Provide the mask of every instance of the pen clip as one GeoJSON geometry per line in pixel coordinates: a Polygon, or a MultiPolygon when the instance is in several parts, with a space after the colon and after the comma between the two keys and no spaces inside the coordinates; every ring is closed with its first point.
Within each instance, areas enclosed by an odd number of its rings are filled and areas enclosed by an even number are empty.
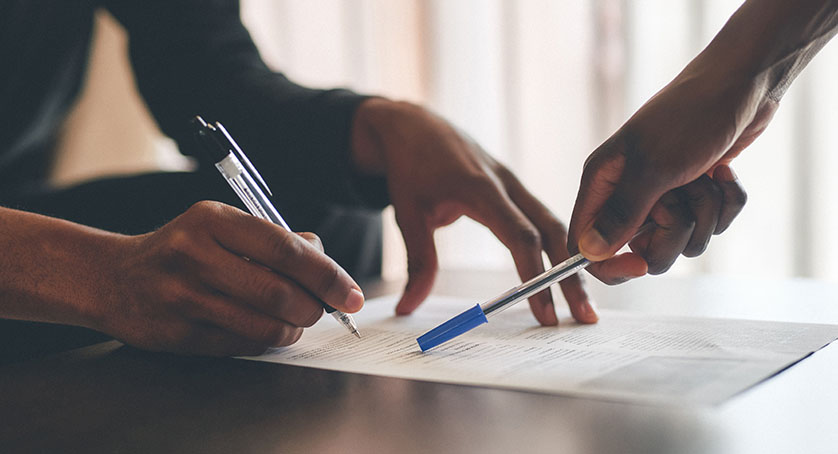
{"type": "Polygon", "coordinates": [[[224,145],[218,136],[218,131],[212,124],[208,124],[201,116],[194,116],[191,122],[194,128],[194,135],[198,143],[202,148],[207,158],[213,162],[217,162],[228,156],[229,152],[228,147],[224,145]]]}
{"type": "Polygon", "coordinates": [[[264,188],[270,196],[274,195],[260,174],[256,169],[251,162],[225,128],[220,122],[216,121],[215,124],[216,129],[222,133],[226,139],[231,149],[237,156],[251,174],[255,176],[255,177],[264,188]]]}

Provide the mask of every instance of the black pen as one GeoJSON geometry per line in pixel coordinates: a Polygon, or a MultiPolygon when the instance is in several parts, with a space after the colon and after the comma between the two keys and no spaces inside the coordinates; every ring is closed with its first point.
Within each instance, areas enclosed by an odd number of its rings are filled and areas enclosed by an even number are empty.
{"type": "MultiPolygon", "coordinates": [[[[219,121],[209,125],[201,116],[195,116],[192,121],[196,129],[196,135],[207,155],[214,162],[216,167],[253,216],[273,222],[291,232],[290,228],[256,182],[256,178],[269,194],[273,195],[264,180],[241,149],[219,121]]],[[[356,324],[351,316],[323,303],[325,311],[331,315],[357,337],[361,337],[356,324]]]]}

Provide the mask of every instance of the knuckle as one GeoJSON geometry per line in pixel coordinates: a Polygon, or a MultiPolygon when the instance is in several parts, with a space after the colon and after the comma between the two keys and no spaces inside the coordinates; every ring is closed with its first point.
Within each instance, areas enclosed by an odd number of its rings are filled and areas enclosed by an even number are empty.
{"type": "Polygon", "coordinates": [[[542,248],[549,253],[551,252],[563,255],[568,253],[568,232],[566,226],[560,221],[554,217],[551,217],[547,223],[547,234],[542,234],[541,243],[542,241],[542,248]]]}
{"type": "Polygon", "coordinates": [[[269,277],[262,276],[259,278],[254,280],[250,285],[254,292],[256,297],[261,301],[267,302],[269,301],[281,304],[285,303],[288,298],[288,291],[286,286],[269,277]]]}
{"type": "Polygon", "coordinates": [[[294,236],[285,232],[279,232],[278,234],[270,236],[267,247],[272,256],[279,257],[283,257],[296,255],[299,250],[297,243],[293,240],[294,236]]]}
{"type": "Polygon", "coordinates": [[[610,176],[621,169],[625,162],[626,156],[622,146],[615,146],[616,139],[612,137],[604,143],[587,157],[583,165],[582,182],[589,182],[595,178],[600,177],[604,173],[610,176]]]}
{"type": "Polygon", "coordinates": [[[683,188],[680,194],[685,197],[688,204],[694,207],[702,207],[708,205],[716,205],[720,203],[724,196],[723,192],[708,176],[704,175],[702,177],[683,188]]]}
{"type": "Polygon", "coordinates": [[[684,206],[677,197],[667,197],[661,198],[662,206],[666,215],[666,220],[665,224],[671,228],[664,229],[664,232],[673,234],[694,228],[696,221],[695,215],[693,211],[684,206]]]}
{"type": "Polygon", "coordinates": [[[594,179],[597,174],[597,170],[602,166],[602,162],[601,153],[597,150],[588,156],[585,161],[583,165],[581,180],[582,186],[588,184],[594,179]]]}
{"type": "Polygon", "coordinates": [[[219,202],[215,201],[204,200],[194,203],[186,212],[200,219],[205,219],[206,217],[215,215],[221,211],[223,204],[219,202]]]}
{"type": "Polygon", "coordinates": [[[711,201],[721,201],[724,197],[724,193],[721,187],[714,182],[711,178],[705,175],[702,181],[705,182],[704,186],[708,196],[709,196],[711,201]]]}
{"type": "Polygon", "coordinates": [[[502,182],[509,183],[518,183],[519,181],[517,176],[508,168],[502,164],[497,161],[493,167],[494,172],[502,182]]]}
{"type": "Polygon", "coordinates": [[[426,272],[436,273],[438,270],[438,262],[433,260],[426,259],[418,255],[408,257],[407,269],[408,275],[411,276],[422,274],[426,272]]]}
{"type": "Polygon", "coordinates": [[[542,245],[542,236],[534,227],[524,227],[519,230],[517,234],[517,242],[521,248],[528,251],[535,250],[541,251],[542,245]]]}
{"type": "MultiPolygon", "coordinates": [[[[673,245],[681,245],[680,248],[684,248],[691,234],[694,230],[695,225],[695,221],[682,220],[680,218],[671,224],[656,230],[656,241],[660,242],[654,249],[659,250],[664,248],[671,249],[677,247],[673,245]]],[[[651,255],[658,257],[661,253],[651,255]]]]}
{"type": "Polygon", "coordinates": [[[675,217],[677,221],[681,231],[690,231],[694,230],[697,221],[693,215],[689,214],[685,214],[675,217]]]}
{"type": "Polygon", "coordinates": [[[321,238],[317,235],[313,233],[309,232],[304,232],[299,234],[300,238],[301,237],[311,244],[320,251],[323,252],[324,250],[323,244],[321,238]]]}
{"type": "Polygon", "coordinates": [[[487,194],[497,194],[499,189],[498,183],[486,174],[484,173],[480,173],[465,177],[464,183],[461,187],[466,193],[477,194],[484,196],[487,194]]]}
{"type": "Polygon", "coordinates": [[[175,229],[169,233],[165,245],[166,253],[171,257],[181,259],[192,257],[195,255],[198,249],[195,240],[191,234],[191,233],[184,229],[175,229]]]}
{"type": "Polygon", "coordinates": [[[698,207],[704,206],[711,202],[713,199],[711,196],[712,193],[705,189],[698,188],[694,188],[691,190],[685,191],[686,198],[690,205],[698,207]]]}

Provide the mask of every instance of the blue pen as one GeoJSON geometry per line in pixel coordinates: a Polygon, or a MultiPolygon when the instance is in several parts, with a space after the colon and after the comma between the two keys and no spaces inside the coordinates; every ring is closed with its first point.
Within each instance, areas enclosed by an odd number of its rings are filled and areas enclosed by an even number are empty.
{"type": "MultiPolygon", "coordinates": [[[[487,322],[488,318],[495,315],[517,303],[586,268],[591,262],[581,254],[576,255],[556,265],[535,277],[505,292],[499,296],[482,304],[478,304],[438,326],[430,331],[417,338],[420,349],[424,352],[487,322]]],[[[655,224],[651,221],[647,221],[637,232],[634,236],[635,238],[655,224]]]]}
{"type": "Polygon", "coordinates": [[[543,290],[588,266],[591,262],[582,255],[578,254],[553,267],[528,281],[505,292],[496,298],[482,304],[478,304],[424,334],[416,339],[423,352],[464,333],[488,321],[488,317],[494,316],[503,310],[526,298],[543,290]]]}

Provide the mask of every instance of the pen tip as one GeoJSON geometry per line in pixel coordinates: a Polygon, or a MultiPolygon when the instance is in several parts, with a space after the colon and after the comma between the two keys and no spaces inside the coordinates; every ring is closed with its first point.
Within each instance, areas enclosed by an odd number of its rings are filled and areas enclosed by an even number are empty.
{"type": "Polygon", "coordinates": [[[361,336],[359,332],[360,331],[354,330],[353,329],[353,333],[359,340],[361,337],[361,336]]]}

